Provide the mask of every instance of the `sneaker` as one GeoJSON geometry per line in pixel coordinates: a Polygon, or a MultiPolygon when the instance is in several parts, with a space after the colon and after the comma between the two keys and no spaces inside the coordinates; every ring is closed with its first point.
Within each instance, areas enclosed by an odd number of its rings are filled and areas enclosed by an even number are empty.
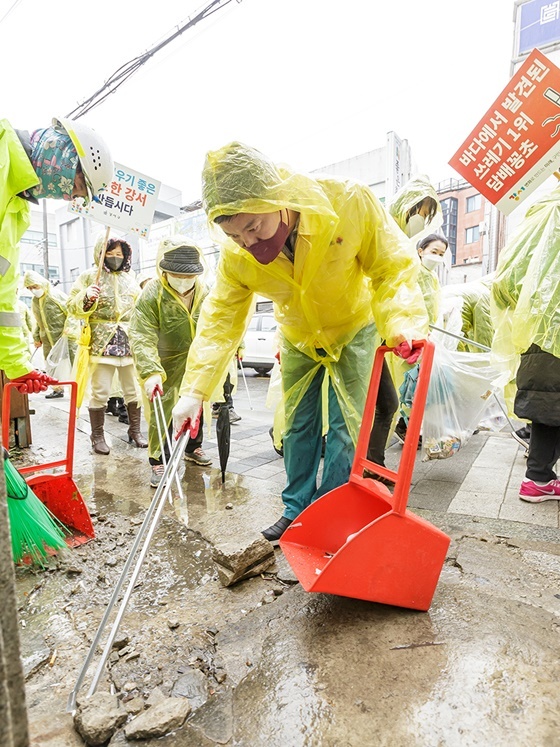
{"type": "Polygon", "coordinates": [[[556,479],[550,481],[546,483],[540,483],[527,479],[523,479],[521,486],[519,496],[522,500],[533,503],[539,503],[548,500],[560,500],[560,480],[556,479]]]}
{"type": "Polygon", "coordinates": [[[527,450],[530,444],[530,433],[528,438],[526,438],[520,434],[522,430],[521,428],[520,431],[512,431],[511,434],[512,438],[515,440],[527,450]]]}
{"type": "Polygon", "coordinates": [[[531,441],[530,440],[531,434],[531,424],[527,424],[529,425],[524,426],[515,432],[518,436],[527,442],[531,441]]]}
{"type": "Polygon", "coordinates": [[[262,531],[262,535],[270,542],[274,544],[278,542],[281,537],[286,530],[291,524],[293,520],[291,520],[286,517],[282,516],[277,522],[268,528],[262,531]]]}
{"type": "Polygon", "coordinates": [[[57,391],[56,390],[44,396],[46,399],[63,398],[65,393],[61,390],[57,391]]]}
{"type": "Polygon", "coordinates": [[[394,433],[397,438],[401,444],[404,444],[405,439],[407,431],[407,426],[403,418],[401,416],[396,424],[394,433]]]}
{"type": "Polygon", "coordinates": [[[165,469],[164,464],[152,465],[152,472],[150,482],[150,486],[153,488],[157,488],[161,482],[165,469]]]}
{"type": "Polygon", "coordinates": [[[241,420],[242,419],[240,415],[236,413],[236,412],[233,408],[229,408],[229,418],[230,424],[235,423],[241,420]]]}
{"type": "Polygon", "coordinates": [[[190,461],[200,466],[208,466],[212,464],[212,460],[206,455],[201,447],[199,447],[192,452],[185,453],[184,458],[186,461],[190,461]]]}

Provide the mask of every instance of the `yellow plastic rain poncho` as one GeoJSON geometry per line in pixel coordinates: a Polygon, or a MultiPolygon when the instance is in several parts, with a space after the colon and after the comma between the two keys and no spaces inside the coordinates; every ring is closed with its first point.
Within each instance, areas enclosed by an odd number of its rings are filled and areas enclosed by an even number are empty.
{"type": "MultiPolygon", "coordinates": [[[[128,326],[136,298],[140,294],[140,289],[132,273],[126,271],[110,272],[104,267],[101,272],[98,284],[102,290],[99,299],[85,312],[83,306],[86,288],[96,282],[97,272],[97,267],[93,267],[80,275],[71,289],[68,304],[68,312],[80,319],[87,319],[91,327],[91,356],[101,356],[119,327],[128,334],[128,326]]],[[[99,262],[103,245],[103,237],[96,242],[94,250],[95,262],[99,262]]]]}
{"type": "Polygon", "coordinates": [[[17,304],[17,289],[19,278],[19,240],[29,226],[29,202],[18,195],[38,184],[39,180],[14,129],[6,119],[0,119],[0,369],[4,370],[8,378],[13,379],[30,372],[33,367],[30,363],[29,348],[21,333],[21,321],[17,304]]]}
{"type": "Polygon", "coordinates": [[[560,254],[559,247],[560,225],[560,186],[531,206],[518,230],[500,254],[495,277],[492,285],[491,310],[495,333],[492,351],[497,362],[508,372],[510,379],[514,379],[519,365],[519,356],[534,344],[546,352],[560,358],[560,254]]]}
{"type": "Polygon", "coordinates": [[[427,311],[430,324],[436,324],[439,313],[441,290],[440,282],[435,272],[422,265],[418,278],[418,282],[422,292],[427,311]]]}
{"type": "Polygon", "coordinates": [[[28,307],[23,300],[19,299],[18,301],[17,308],[22,321],[22,332],[24,339],[27,343],[32,339],[34,339],[34,324],[28,307]]]}
{"type": "Polygon", "coordinates": [[[468,340],[472,340],[489,348],[492,346],[493,334],[493,327],[490,309],[490,298],[493,274],[465,284],[456,284],[445,286],[442,290],[443,296],[446,300],[455,299],[461,302],[462,332],[467,341],[458,344],[457,350],[466,352],[477,353],[481,352],[481,348],[474,345],[469,345],[468,340]]]}
{"type": "MultiPolygon", "coordinates": [[[[171,411],[179,397],[179,388],[184,374],[188,352],[195,334],[201,303],[209,291],[200,275],[196,280],[192,310],[188,311],[177,292],[170,286],[159,264],[167,252],[184,245],[196,247],[203,261],[202,252],[196,244],[183,236],[170,236],[160,243],[156,262],[158,275],[148,282],[137,302],[129,325],[129,339],[137,373],[142,383],[155,374],[161,374],[164,393],[162,401],[167,423],[171,423],[171,411]]],[[[155,418],[149,417],[149,457],[159,458],[161,453],[155,418]]],[[[144,413],[151,413],[151,406],[145,406],[144,413]]]]}
{"type": "Polygon", "coordinates": [[[75,320],[68,321],[67,303],[68,297],[62,292],[52,286],[48,280],[41,275],[33,271],[26,271],[23,281],[25,287],[38,286],[44,290],[44,295],[38,298],[33,296],[32,303],[32,309],[36,324],[33,334],[35,342],[42,342],[43,352],[46,359],[54,345],[65,332],[74,342],[79,332],[75,320]]]}
{"type": "Polygon", "coordinates": [[[392,344],[400,334],[409,339],[427,336],[426,312],[417,280],[420,259],[367,186],[320,176],[313,178],[276,166],[258,151],[237,142],[208,154],[203,174],[203,202],[211,227],[222,246],[215,284],[201,311],[197,337],[192,345],[181,393],[207,398],[220,381],[245,331],[255,292],[273,301],[280,332],[281,361],[288,428],[291,415],[321,366],[326,368],[353,441],[357,438],[373,355],[373,319],[382,337],[392,344]],[[271,213],[285,207],[299,213],[294,265],[281,253],[272,263],[263,265],[214,226],[213,219],[220,215],[271,213]],[[371,325],[371,332],[358,334],[371,325]]]}
{"type": "Polygon", "coordinates": [[[435,232],[443,223],[442,211],[437,192],[426,175],[417,175],[404,184],[402,188],[394,195],[388,205],[388,210],[401,230],[414,241],[414,246],[426,236],[435,232]],[[418,215],[417,209],[426,198],[430,198],[435,202],[436,208],[435,214],[429,222],[419,220],[419,225],[415,227],[412,233],[411,228],[411,218],[418,215]]]}
{"type": "MultiPolygon", "coordinates": [[[[120,272],[110,272],[103,266],[98,283],[101,289],[101,294],[98,300],[85,311],[83,305],[87,287],[97,281],[98,268],[94,267],[81,274],[71,289],[67,308],[69,313],[78,318],[84,320],[79,342],[78,354],[74,363],[73,375],[78,384],[77,407],[81,406],[89,377],[92,371],[90,363],[98,362],[106,347],[113,337],[119,327],[128,333],[128,325],[135,301],[140,293],[140,289],[131,273],[123,269],[130,266],[130,256],[123,263],[123,268],[120,272]]],[[[94,248],[94,258],[98,266],[104,245],[104,239],[101,235],[94,248]]]]}

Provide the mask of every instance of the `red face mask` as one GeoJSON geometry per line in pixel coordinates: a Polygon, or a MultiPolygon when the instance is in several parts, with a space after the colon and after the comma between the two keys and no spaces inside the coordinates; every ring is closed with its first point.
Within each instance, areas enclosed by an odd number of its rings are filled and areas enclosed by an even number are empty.
{"type": "Polygon", "coordinates": [[[250,247],[245,249],[260,263],[266,265],[272,262],[280,253],[290,232],[289,226],[280,219],[279,225],[274,235],[268,239],[261,240],[255,243],[250,247]]]}

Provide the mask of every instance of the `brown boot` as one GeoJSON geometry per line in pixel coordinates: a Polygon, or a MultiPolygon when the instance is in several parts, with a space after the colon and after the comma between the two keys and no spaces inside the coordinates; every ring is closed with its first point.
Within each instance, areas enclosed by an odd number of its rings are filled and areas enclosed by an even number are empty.
{"type": "Polygon", "coordinates": [[[127,404],[127,408],[129,421],[128,435],[129,439],[129,443],[135,443],[136,446],[140,448],[145,448],[149,445],[147,441],[140,431],[141,415],[141,409],[137,402],[132,402],[127,404]]]}
{"type": "Polygon", "coordinates": [[[91,433],[91,440],[94,452],[99,454],[106,455],[110,454],[110,449],[105,441],[104,430],[105,407],[100,408],[90,408],[88,409],[92,432],[91,433]]]}

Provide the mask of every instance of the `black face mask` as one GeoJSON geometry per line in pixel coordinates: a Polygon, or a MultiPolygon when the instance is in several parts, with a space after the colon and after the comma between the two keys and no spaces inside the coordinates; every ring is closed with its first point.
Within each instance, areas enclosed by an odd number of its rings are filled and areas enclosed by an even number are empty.
{"type": "Polygon", "coordinates": [[[111,271],[118,271],[122,266],[124,261],[124,257],[110,256],[105,256],[105,263],[111,271]]]}

